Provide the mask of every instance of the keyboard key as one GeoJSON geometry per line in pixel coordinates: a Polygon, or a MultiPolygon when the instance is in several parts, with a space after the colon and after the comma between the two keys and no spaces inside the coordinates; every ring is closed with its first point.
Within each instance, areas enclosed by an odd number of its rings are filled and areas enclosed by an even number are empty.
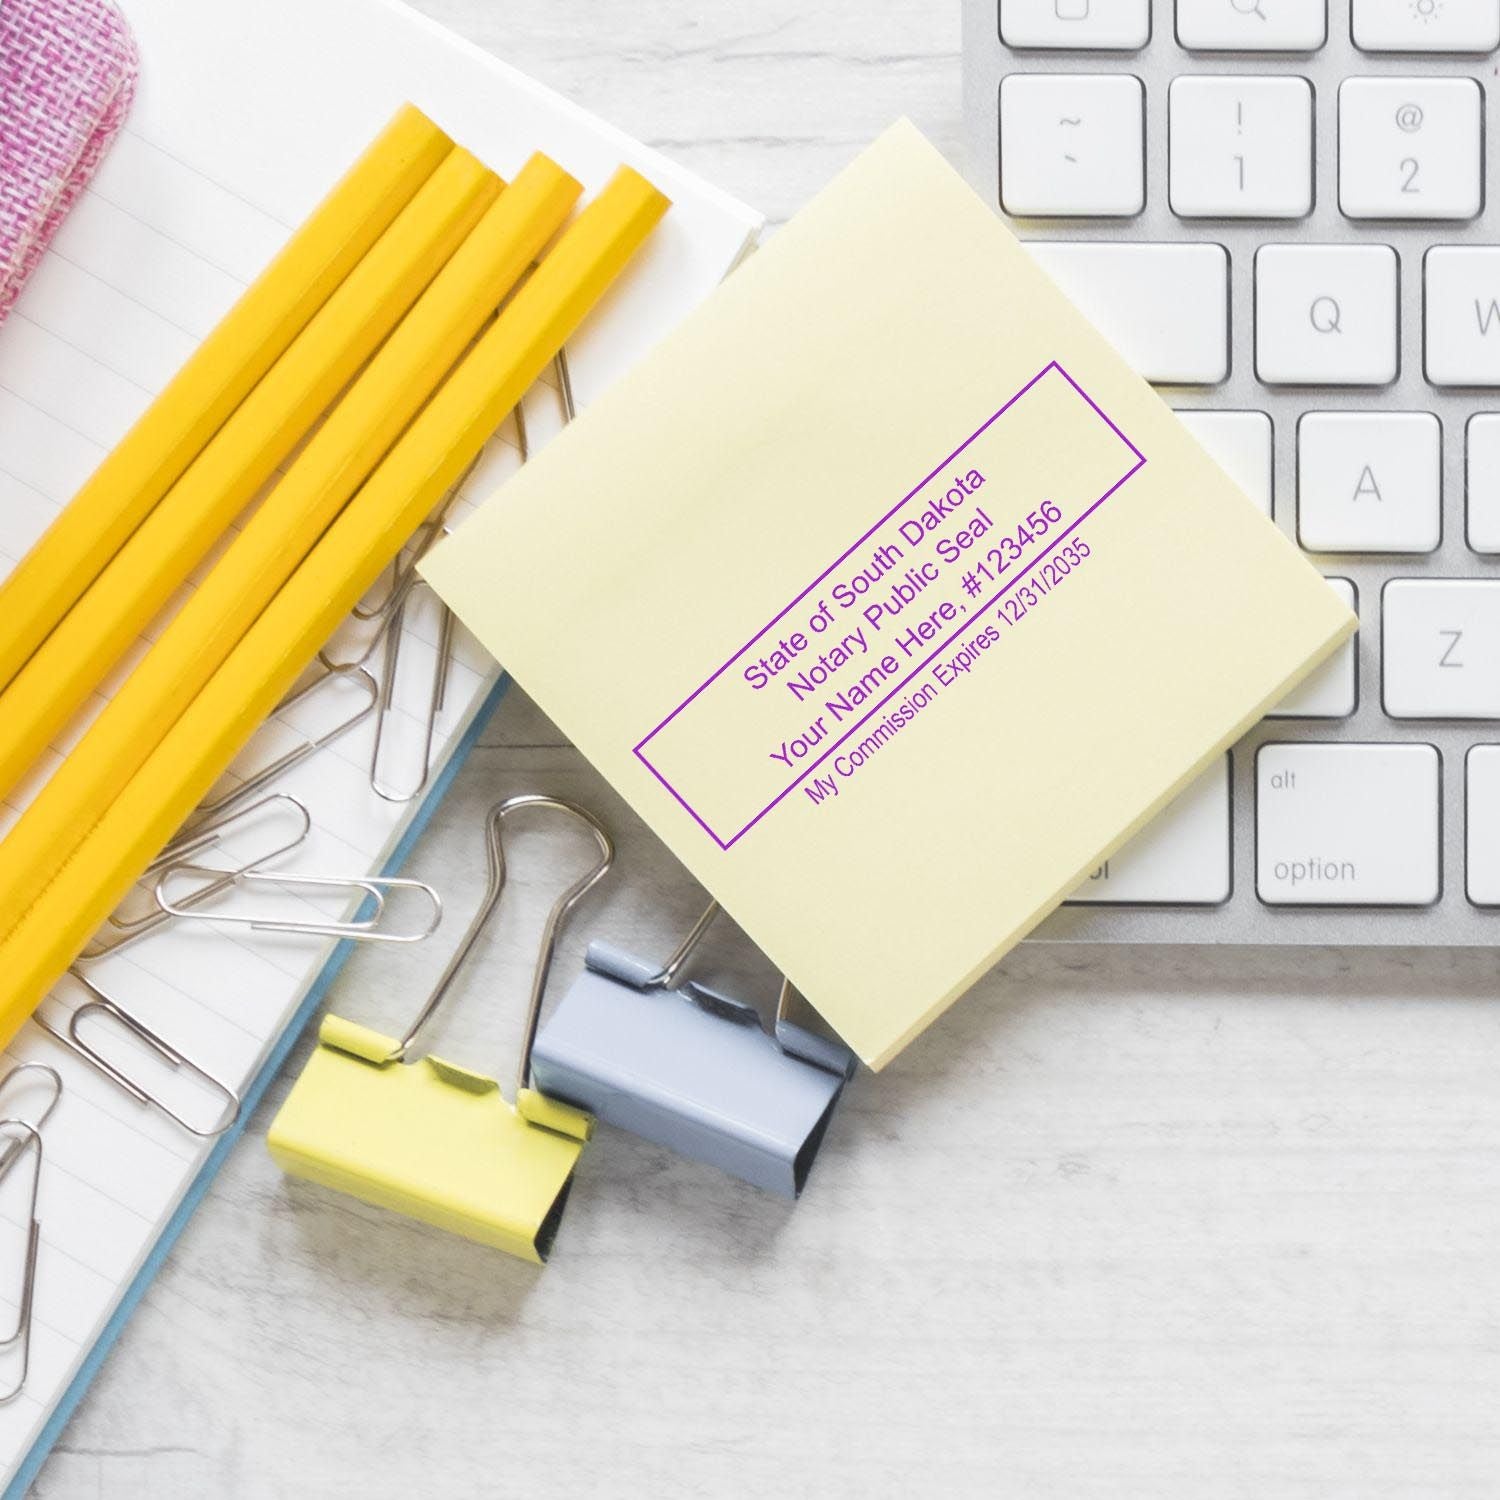
{"type": "Polygon", "coordinates": [[[1406,219],[1471,219],[1483,206],[1482,163],[1482,95],[1474,79],[1353,78],[1345,80],[1339,90],[1339,190],[1342,213],[1353,218],[1406,219]]]}
{"type": "Polygon", "coordinates": [[[1423,744],[1264,744],[1257,755],[1257,890],[1261,900],[1270,905],[1313,906],[1322,905],[1425,906],[1440,896],[1440,761],[1434,748],[1423,744]]]}
{"type": "Polygon", "coordinates": [[[1327,35],[1326,0],[1177,0],[1176,17],[1178,39],[1183,47],[1199,50],[1245,51],[1313,51],[1324,46],[1327,35]]]}
{"type": "Polygon", "coordinates": [[[1365,51],[1483,53],[1500,47],[1500,0],[1352,0],[1352,34],[1356,45],[1365,51]]]}
{"type": "Polygon", "coordinates": [[[1441,540],[1441,428],[1431,413],[1369,413],[1325,412],[1304,414],[1298,429],[1298,535],[1304,549],[1329,552],[1431,552],[1441,540]]]}
{"type": "Polygon", "coordinates": [[[1467,429],[1467,540],[1470,548],[1481,553],[1500,553],[1500,414],[1481,414],[1470,418],[1467,429]]]}
{"type": "Polygon", "coordinates": [[[1020,216],[1127,216],[1139,213],[1145,205],[1144,158],[1144,97],[1142,83],[1132,76],[1010,75],[1002,81],[1000,96],[1001,193],[1005,212],[1020,216]]]}
{"type": "Polygon", "coordinates": [[[1259,379],[1272,385],[1383,385],[1394,381],[1398,372],[1398,272],[1395,251],[1385,246],[1271,245],[1261,248],[1256,257],[1256,362],[1259,379]]]}
{"type": "Polygon", "coordinates": [[[1500,719],[1500,580],[1397,579],[1385,584],[1382,606],[1383,695],[1385,712],[1395,718],[1500,719]]]}
{"type": "MultiPolygon", "coordinates": [[[[1269,718],[1342,718],[1352,715],[1357,705],[1357,635],[1338,648],[1334,655],[1287,695],[1269,718]]],[[[1329,584],[1349,608],[1357,613],[1357,595],[1354,585],[1347,579],[1329,578],[1329,584]]]]}
{"type": "Polygon", "coordinates": [[[1184,217],[1300,218],[1311,212],[1313,201],[1313,103],[1311,86],[1304,78],[1176,77],[1170,88],[1170,199],[1173,212],[1184,217]]]}
{"type": "Polygon", "coordinates": [[[1229,371],[1228,255],[1219,245],[1079,242],[1031,242],[1027,247],[1050,276],[1146,380],[1167,384],[1216,384],[1226,379],[1229,371]]]}
{"type": "Polygon", "coordinates": [[[1428,381],[1441,386],[1500,387],[1500,248],[1489,246],[1468,247],[1436,247],[1428,251],[1425,262],[1426,370],[1428,381]]]}
{"type": "Polygon", "coordinates": [[[1227,474],[1268,517],[1272,515],[1273,485],[1273,438],[1271,421],[1267,413],[1255,411],[1178,410],[1177,415],[1192,435],[1227,474]]]}
{"type": "Polygon", "coordinates": [[[1118,853],[1093,872],[1069,900],[1081,904],[1220,904],[1231,895],[1231,845],[1229,757],[1223,756],[1214,768],[1195,781],[1118,853]]]}
{"type": "Polygon", "coordinates": [[[1145,46],[1150,37],[1150,0],[1000,0],[1000,33],[1005,44],[1013,48],[1135,50],[1145,46]]]}
{"type": "Polygon", "coordinates": [[[1469,749],[1466,759],[1466,881],[1468,898],[1476,905],[1500,906],[1500,745],[1476,745],[1469,749]]]}

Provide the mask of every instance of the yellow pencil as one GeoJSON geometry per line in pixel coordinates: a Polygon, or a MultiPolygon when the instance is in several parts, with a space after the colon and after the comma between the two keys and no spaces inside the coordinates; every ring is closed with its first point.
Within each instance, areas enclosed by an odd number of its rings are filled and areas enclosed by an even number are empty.
{"type": "Polygon", "coordinates": [[[530,279],[458,366],[323,538],[46,888],[37,892],[24,919],[0,945],[0,1045],[6,1044],[157,853],[176,831],[306,666],[316,649],[373,582],[616,277],[668,206],[662,195],[636,173],[624,168],[565,232],[530,279]]]}
{"type": "MultiPolygon", "coordinates": [[[[371,471],[564,220],[581,190],[576,181],[546,157],[534,156],[490,207],[334,409],[308,444],[0,844],[0,937],[18,920],[26,895],[51,877],[208,680],[371,471]]],[[[118,582],[126,590],[132,576],[126,571],[118,582]]]]}
{"type": "Polygon", "coordinates": [[[455,148],[114,556],[0,694],[0,797],[15,786],[220,538],[403,316],[499,193],[502,183],[469,153],[455,148]]]}
{"type": "Polygon", "coordinates": [[[192,356],[14,570],[0,584],[0,688],[8,682],[231,413],[447,155],[452,142],[414,107],[405,106],[312,214],[192,356]]]}

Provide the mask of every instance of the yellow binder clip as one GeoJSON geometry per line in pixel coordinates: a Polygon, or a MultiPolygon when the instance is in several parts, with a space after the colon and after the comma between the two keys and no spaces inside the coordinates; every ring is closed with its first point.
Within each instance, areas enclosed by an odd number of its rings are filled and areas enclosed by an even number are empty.
{"type": "Polygon", "coordinates": [[[486,820],[489,880],[485,897],[444,972],[405,1035],[398,1040],[331,1014],[323,1019],[315,1051],[268,1133],[269,1152],[285,1172],[541,1264],[548,1255],[566,1201],[575,1164],[595,1124],[589,1115],[544,1097],[530,1086],[530,1057],[558,933],[565,918],[611,867],[615,849],[605,829],[584,809],[553,797],[527,794],[494,805],[486,820]],[[600,849],[598,862],[561,894],[548,913],[533,974],[514,1106],[503,1097],[497,1080],[431,1055],[407,1061],[415,1038],[442,1003],[500,900],[507,876],[501,825],[523,809],[552,809],[584,823],[600,849]]]}

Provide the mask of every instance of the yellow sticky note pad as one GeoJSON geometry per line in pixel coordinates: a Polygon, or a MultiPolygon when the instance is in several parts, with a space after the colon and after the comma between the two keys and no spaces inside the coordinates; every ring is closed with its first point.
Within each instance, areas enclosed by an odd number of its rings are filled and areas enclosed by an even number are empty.
{"type": "Polygon", "coordinates": [[[870,148],[653,354],[525,467],[423,567],[438,591],[855,1050],[880,1067],[1356,628],[1355,618],[1287,540],[1231,482],[919,133],[901,123],[870,148]]]}

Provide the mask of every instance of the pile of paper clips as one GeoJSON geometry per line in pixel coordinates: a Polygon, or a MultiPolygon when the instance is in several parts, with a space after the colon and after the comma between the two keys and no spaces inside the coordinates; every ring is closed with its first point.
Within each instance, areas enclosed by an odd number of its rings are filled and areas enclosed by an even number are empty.
{"type": "MultiPolygon", "coordinates": [[[[665,964],[649,963],[597,942],[588,948],[586,966],[544,1023],[543,1004],[561,924],[615,864],[614,842],[591,812],[555,797],[528,793],[496,804],[485,821],[488,888],[437,984],[400,1038],[328,1014],[311,1058],[269,1133],[270,1151],[288,1172],[539,1262],[550,1250],[581,1151],[601,1121],[788,1197],[800,1194],[854,1060],[849,1051],[792,1016],[800,1000],[784,982],[772,1026],[765,1027],[755,1007],[686,977],[718,908],[712,904],[665,964]],[[450,993],[500,903],[506,880],[504,830],[513,816],[539,813],[571,819],[591,834],[598,857],[556,900],[545,923],[526,1007],[519,1066],[512,1100],[488,1074],[414,1049],[418,1036],[450,993]]],[[[416,565],[448,528],[451,505],[475,467],[471,465],[301,684],[277,709],[281,721],[325,697],[335,702],[337,717],[199,807],[69,972],[85,996],[61,1026],[37,1014],[37,1024],[134,1099],[200,1139],[217,1136],[239,1118],[241,1098],[104,991],[91,966],[171,924],[197,920],[325,940],[403,944],[423,941],[438,929],[444,905],[432,885],[404,877],[315,874],[281,868],[307,841],[315,825],[306,803],[276,782],[373,716],[368,786],[385,801],[409,802],[428,786],[456,634],[452,615],[437,600],[437,645],[411,766],[395,766],[388,725],[395,707],[408,612],[423,583],[416,565]],[[209,1100],[200,1112],[188,1111],[131,1076],[88,1037],[101,1024],[120,1029],[209,1100]],[[336,898],[345,916],[291,915],[256,900],[267,892],[294,898],[336,898]]],[[[31,1122],[0,1108],[0,1187],[24,1159],[31,1163],[32,1223],[17,1330],[0,1349],[18,1348],[20,1371],[7,1399],[24,1383],[37,1248],[35,1189],[42,1173],[41,1125],[61,1095],[61,1078],[42,1063],[22,1063],[0,1085],[0,1095],[23,1069],[40,1069],[55,1085],[45,1109],[31,1122]]],[[[556,365],[564,421],[574,414],[566,357],[556,365]]],[[[523,462],[531,452],[524,411],[517,407],[514,425],[523,462]]]]}
{"type": "MultiPolygon", "coordinates": [[[[441,606],[435,660],[418,733],[418,759],[399,785],[388,769],[387,725],[395,705],[407,611],[415,594],[426,586],[416,570],[421,557],[448,529],[451,506],[484,454],[467,467],[388,571],[378,596],[357,606],[346,632],[358,638],[351,655],[324,648],[307,678],[280,705],[274,717],[283,724],[321,708],[323,698],[333,704],[329,721],[219,795],[202,802],[187,826],[148,867],[132,896],[114,912],[71,969],[68,982],[81,987],[86,997],[60,1027],[38,1012],[37,1024],[144,1106],[154,1108],[195,1136],[212,1137],[225,1131],[239,1116],[240,1097],[105,992],[88,968],[176,921],[197,919],[269,932],[372,943],[413,943],[432,935],[441,920],[442,902],[426,882],[396,877],[292,873],[276,869],[306,843],[314,823],[303,800],[273,786],[317,754],[373,718],[376,725],[367,766],[370,788],[392,803],[411,802],[428,786],[436,728],[445,701],[454,639],[454,616],[441,606]],[[210,1114],[197,1119],[125,1072],[87,1037],[100,1022],[119,1027],[170,1069],[196,1080],[215,1102],[210,1114]],[[344,896],[353,915],[325,920],[226,909],[226,897],[259,891],[344,896]],[[245,851],[227,863],[209,862],[237,847],[245,851]],[[396,898],[403,898],[403,914],[391,910],[396,898]],[[378,654],[379,677],[370,668],[378,654]]],[[[576,410],[565,352],[554,361],[565,422],[576,410]]],[[[518,405],[512,414],[522,463],[531,453],[524,408],[518,405]]]]}

